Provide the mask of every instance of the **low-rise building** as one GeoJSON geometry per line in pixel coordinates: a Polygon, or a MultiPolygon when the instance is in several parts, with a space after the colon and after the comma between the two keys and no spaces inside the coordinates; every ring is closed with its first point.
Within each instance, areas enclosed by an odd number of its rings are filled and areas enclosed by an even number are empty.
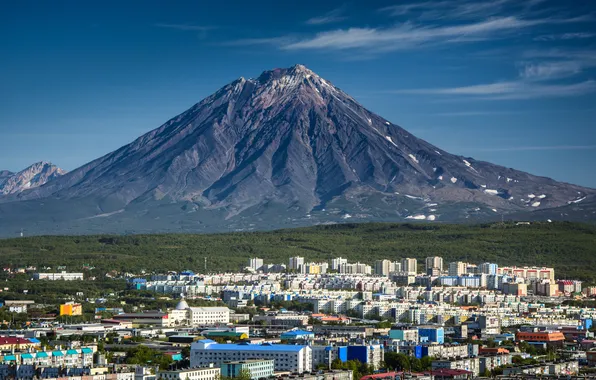
{"type": "Polygon", "coordinates": [[[579,371],[579,364],[577,360],[570,360],[568,361],[563,361],[544,363],[533,365],[521,366],[507,367],[503,368],[503,376],[515,376],[524,375],[539,376],[543,375],[564,376],[576,375],[579,371]]]}
{"type": "Polygon", "coordinates": [[[250,359],[275,359],[275,371],[286,371],[302,373],[311,371],[312,367],[311,349],[310,346],[277,344],[279,345],[265,344],[260,345],[252,344],[219,344],[211,340],[206,339],[195,342],[191,345],[190,363],[191,367],[201,367],[212,363],[218,366],[229,361],[244,361],[250,359]]]}
{"type": "Polygon", "coordinates": [[[220,367],[221,369],[221,376],[225,377],[234,378],[238,377],[246,371],[250,374],[251,379],[255,380],[263,378],[267,378],[273,376],[275,367],[273,359],[249,359],[250,360],[224,362],[220,367]]]}
{"type": "Polygon", "coordinates": [[[204,368],[196,368],[180,370],[172,371],[158,371],[156,375],[156,380],[219,380],[221,376],[221,369],[217,367],[206,367],[204,368]]]}
{"type": "Polygon", "coordinates": [[[437,369],[452,369],[463,370],[472,372],[475,377],[480,373],[480,362],[478,357],[473,358],[467,358],[447,360],[433,360],[432,365],[433,371],[437,369]]]}
{"type": "Polygon", "coordinates": [[[54,281],[59,280],[68,281],[81,280],[85,279],[83,273],[69,273],[64,271],[57,273],[36,273],[32,276],[34,280],[50,280],[54,281]]]}

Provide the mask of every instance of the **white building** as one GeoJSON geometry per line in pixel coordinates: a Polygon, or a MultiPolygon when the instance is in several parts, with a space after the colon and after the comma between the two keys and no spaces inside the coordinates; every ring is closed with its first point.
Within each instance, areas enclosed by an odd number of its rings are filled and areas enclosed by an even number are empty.
{"type": "Polygon", "coordinates": [[[401,271],[401,262],[393,262],[389,260],[377,260],[374,264],[374,274],[384,276],[389,276],[389,274],[393,272],[397,272],[401,271]]]}
{"type": "Polygon", "coordinates": [[[409,273],[416,274],[417,272],[417,259],[411,258],[403,258],[401,262],[401,271],[409,273]]]}
{"type": "Polygon", "coordinates": [[[304,258],[304,257],[297,256],[295,257],[290,257],[289,261],[288,270],[299,271],[304,264],[305,263],[304,258]]]}
{"type": "Polygon", "coordinates": [[[262,269],[264,264],[263,259],[257,258],[252,258],[249,260],[249,264],[248,267],[253,270],[256,271],[258,271],[262,269]]]}
{"type": "Polygon", "coordinates": [[[449,265],[448,274],[450,277],[454,277],[461,276],[465,274],[466,274],[467,268],[467,263],[463,262],[451,262],[449,265]]]}
{"type": "Polygon", "coordinates": [[[207,367],[203,368],[196,368],[173,371],[158,371],[156,375],[156,380],[218,380],[221,376],[221,369],[217,367],[207,367]]]}
{"type": "Polygon", "coordinates": [[[342,265],[343,264],[347,264],[347,259],[341,257],[337,257],[339,258],[332,259],[331,268],[332,270],[337,271],[339,272],[340,268],[342,265]]]}
{"type": "Polygon", "coordinates": [[[191,346],[190,363],[191,367],[199,367],[211,364],[218,366],[226,362],[233,361],[239,361],[251,359],[273,359],[275,362],[275,371],[285,371],[303,373],[312,371],[312,351],[309,346],[293,345],[284,345],[280,344],[276,345],[268,344],[259,345],[251,344],[219,344],[211,340],[202,340],[193,343],[191,346]]]}
{"type": "Polygon", "coordinates": [[[36,280],[63,280],[68,281],[79,280],[83,280],[83,273],[70,273],[63,271],[59,273],[36,273],[32,276],[36,280]]]}
{"type": "Polygon", "coordinates": [[[437,269],[441,273],[444,269],[444,265],[443,258],[438,256],[433,256],[435,257],[430,257],[426,258],[425,263],[426,274],[432,273],[432,269],[437,269]]]}
{"type": "Polygon", "coordinates": [[[204,326],[223,324],[228,324],[230,321],[230,310],[226,307],[190,307],[183,298],[178,304],[175,309],[169,311],[168,316],[172,325],[204,326]]]}

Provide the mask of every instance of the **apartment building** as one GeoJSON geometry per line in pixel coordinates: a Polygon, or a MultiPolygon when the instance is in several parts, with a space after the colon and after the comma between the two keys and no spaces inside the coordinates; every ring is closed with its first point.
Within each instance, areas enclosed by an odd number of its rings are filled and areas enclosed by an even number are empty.
{"type": "Polygon", "coordinates": [[[64,271],[57,273],[34,273],[33,278],[35,280],[53,280],[51,281],[59,280],[70,281],[79,280],[83,280],[83,273],[69,273],[64,271]]]}
{"type": "Polygon", "coordinates": [[[232,361],[221,364],[221,376],[231,378],[236,378],[246,371],[249,372],[252,380],[256,380],[270,377],[274,375],[274,360],[256,359],[248,359],[250,360],[236,361],[232,361]]]}
{"type": "Polygon", "coordinates": [[[271,359],[275,361],[275,371],[286,371],[302,373],[312,371],[312,349],[308,346],[296,345],[280,345],[265,344],[261,345],[249,344],[219,344],[211,340],[201,340],[191,344],[190,365],[194,368],[208,365],[212,363],[217,366],[230,361],[244,361],[250,359],[271,359]]]}
{"type": "Polygon", "coordinates": [[[156,380],[219,380],[221,376],[221,369],[217,367],[213,367],[198,368],[194,368],[181,370],[171,371],[161,371],[161,370],[156,373],[156,380]]]}

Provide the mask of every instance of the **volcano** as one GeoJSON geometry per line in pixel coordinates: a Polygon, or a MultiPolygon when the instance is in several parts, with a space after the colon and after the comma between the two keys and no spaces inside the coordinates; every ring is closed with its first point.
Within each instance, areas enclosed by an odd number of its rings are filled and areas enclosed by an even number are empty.
{"type": "MultiPolygon", "coordinates": [[[[451,221],[480,220],[579,205],[594,198],[595,190],[560,182],[466,157],[451,154],[413,135],[399,126],[367,110],[348,94],[302,65],[289,68],[265,71],[256,79],[239,78],[154,130],[121,148],[36,188],[0,198],[0,216],[15,218],[17,228],[24,224],[43,233],[92,232],[222,231],[273,228],[345,221],[396,221],[403,220],[451,221]]],[[[594,215],[586,211],[580,219],[594,215]]]]}

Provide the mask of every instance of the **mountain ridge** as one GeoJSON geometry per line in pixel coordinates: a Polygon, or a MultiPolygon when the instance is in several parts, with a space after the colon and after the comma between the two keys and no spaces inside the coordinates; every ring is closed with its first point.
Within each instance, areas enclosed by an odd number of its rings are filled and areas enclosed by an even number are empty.
{"type": "Polygon", "coordinates": [[[349,95],[301,64],[292,67],[265,71],[255,79],[238,78],[167,122],[126,145],[42,186],[0,199],[0,210],[16,209],[19,202],[40,202],[45,199],[82,202],[89,205],[88,218],[122,216],[132,209],[145,216],[155,211],[150,204],[160,203],[164,208],[177,204],[190,225],[205,223],[199,215],[195,220],[188,213],[208,215],[218,220],[211,221],[221,229],[230,223],[245,228],[259,225],[258,216],[275,209],[277,213],[312,224],[334,222],[350,219],[365,220],[463,220],[504,214],[556,208],[591,197],[596,191],[449,153],[413,135],[399,126],[369,111],[349,95]],[[318,214],[317,220],[309,220],[314,214],[318,214]]]}
{"type": "Polygon", "coordinates": [[[5,170],[0,172],[0,197],[3,196],[22,193],[21,192],[41,186],[52,180],[64,175],[66,172],[54,165],[48,162],[40,161],[16,173],[13,173],[5,170]]]}

